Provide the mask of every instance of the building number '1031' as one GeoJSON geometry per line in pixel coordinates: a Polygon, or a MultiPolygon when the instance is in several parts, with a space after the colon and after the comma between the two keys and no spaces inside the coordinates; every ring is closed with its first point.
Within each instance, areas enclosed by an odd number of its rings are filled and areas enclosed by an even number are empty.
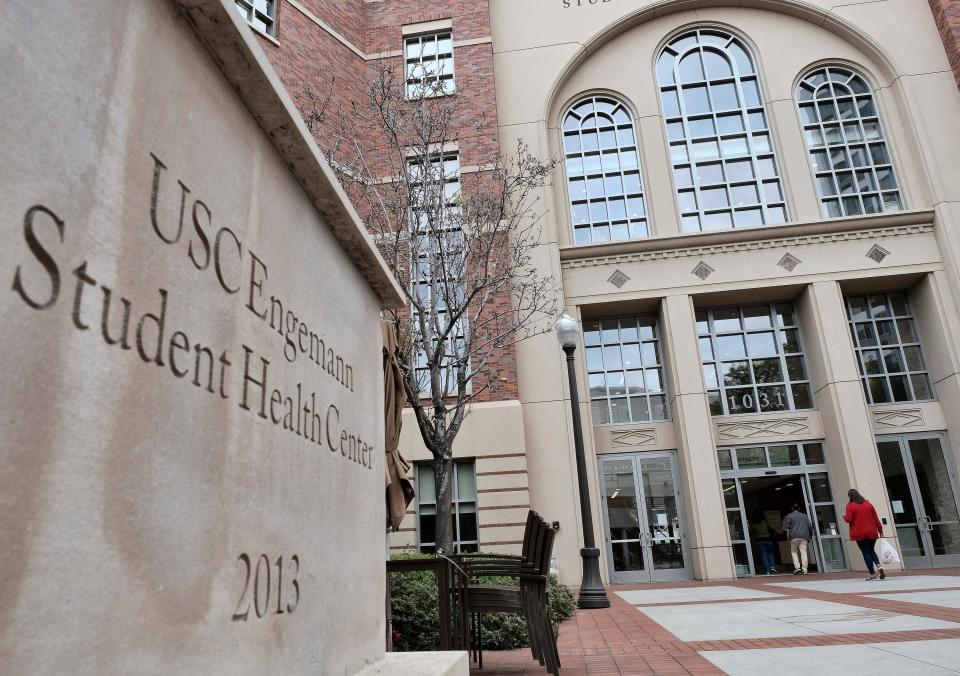
{"type": "Polygon", "coordinates": [[[252,607],[256,618],[262,618],[268,614],[280,615],[286,613],[293,613],[300,603],[300,587],[297,579],[300,567],[299,555],[293,553],[285,563],[282,554],[272,563],[266,554],[261,554],[254,565],[249,555],[241,552],[237,560],[245,565],[245,582],[235,611],[231,619],[235,621],[248,621],[252,607]],[[285,585],[284,578],[285,570],[290,579],[285,585]],[[271,600],[275,591],[275,605],[271,600]]]}
{"type": "Polygon", "coordinates": [[[748,393],[728,396],[729,409],[730,413],[737,413],[741,411],[755,411],[757,402],[761,412],[768,410],[784,410],[786,407],[783,391],[777,391],[773,393],[772,397],[766,392],[761,391],[755,400],[753,393],[748,393]]]}

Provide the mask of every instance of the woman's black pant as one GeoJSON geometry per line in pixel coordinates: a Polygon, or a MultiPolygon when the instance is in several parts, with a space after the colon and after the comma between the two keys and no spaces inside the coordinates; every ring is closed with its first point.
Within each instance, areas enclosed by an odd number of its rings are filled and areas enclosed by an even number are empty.
{"type": "Polygon", "coordinates": [[[871,575],[875,573],[874,565],[880,567],[880,561],[875,551],[876,538],[872,539],[857,540],[857,543],[861,551],[868,570],[871,575]]]}

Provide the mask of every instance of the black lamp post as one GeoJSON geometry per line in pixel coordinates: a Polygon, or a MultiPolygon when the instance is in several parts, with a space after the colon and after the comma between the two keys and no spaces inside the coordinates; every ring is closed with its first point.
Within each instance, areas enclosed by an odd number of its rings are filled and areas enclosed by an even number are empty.
{"type": "Polygon", "coordinates": [[[585,609],[606,608],[611,606],[600,577],[599,562],[599,549],[595,546],[595,542],[581,424],[574,356],[580,334],[580,326],[576,319],[565,314],[557,321],[554,328],[559,342],[566,356],[570,390],[573,428],[584,544],[580,551],[582,560],[582,578],[577,607],[585,609]]]}

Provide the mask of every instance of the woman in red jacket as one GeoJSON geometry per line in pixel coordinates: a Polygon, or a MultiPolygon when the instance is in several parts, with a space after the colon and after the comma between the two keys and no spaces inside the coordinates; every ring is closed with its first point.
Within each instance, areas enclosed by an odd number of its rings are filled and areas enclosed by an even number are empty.
{"type": "Polygon", "coordinates": [[[862,552],[869,574],[865,580],[869,581],[877,579],[878,573],[881,580],[885,579],[885,573],[880,565],[880,561],[874,550],[876,541],[882,534],[882,524],[872,504],[867,500],[855,489],[849,489],[848,494],[850,501],[846,508],[844,519],[849,525],[850,538],[856,541],[862,552]],[[877,574],[873,571],[876,563],[877,574]]]}

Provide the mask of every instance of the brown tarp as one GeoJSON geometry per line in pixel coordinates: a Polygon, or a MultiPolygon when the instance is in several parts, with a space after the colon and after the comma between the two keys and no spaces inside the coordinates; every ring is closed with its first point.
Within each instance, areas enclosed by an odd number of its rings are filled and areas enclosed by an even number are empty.
{"type": "Polygon", "coordinates": [[[411,465],[399,454],[398,447],[402,421],[402,414],[406,401],[406,397],[399,362],[399,352],[395,325],[388,321],[382,321],[384,382],[385,390],[385,481],[386,491],[387,521],[394,531],[398,530],[406,512],[407,505],[411,502],[415,495],[413,486],[407,477],[411,465]]]}

